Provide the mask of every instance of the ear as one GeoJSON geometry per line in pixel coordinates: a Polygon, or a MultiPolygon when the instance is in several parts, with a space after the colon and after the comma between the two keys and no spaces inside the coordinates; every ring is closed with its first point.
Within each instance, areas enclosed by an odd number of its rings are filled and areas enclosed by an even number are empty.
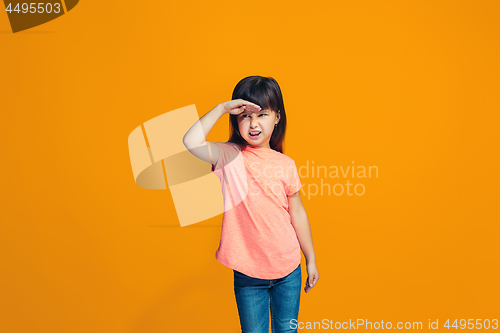
{"type": "Polygon", "coordinates": [[[279,109],[276,113],[277,119],[279,124],[280,116],[280,111],[279,109]]]}

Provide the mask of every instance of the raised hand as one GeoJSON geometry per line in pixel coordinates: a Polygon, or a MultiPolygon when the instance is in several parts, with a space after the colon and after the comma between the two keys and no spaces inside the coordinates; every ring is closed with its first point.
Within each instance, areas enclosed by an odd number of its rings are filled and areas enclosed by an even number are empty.
{"type": "Polygon", "coordinates": [[[225,113],[229,113],[235,115],[239,114],[246,110],[248,110],[252,112],[258,112],[262,109],[261,108],[260,106],[251,102],[241,99],[237,99],[229,101],[220,104],[224,107],[225,113]]]}

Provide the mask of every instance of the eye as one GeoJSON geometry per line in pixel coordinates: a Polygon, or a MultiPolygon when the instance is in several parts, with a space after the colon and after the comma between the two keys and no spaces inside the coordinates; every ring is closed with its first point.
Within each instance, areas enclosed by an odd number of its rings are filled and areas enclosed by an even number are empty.
{"type": "MultiPolygon", "coordinates": [[[[242,118],[247,118],[245,117],[249,115],[246,114],[241,115],[242,118]]],[[[258,116],[267,116],[267,114],[261,114],[258,116]]]]}

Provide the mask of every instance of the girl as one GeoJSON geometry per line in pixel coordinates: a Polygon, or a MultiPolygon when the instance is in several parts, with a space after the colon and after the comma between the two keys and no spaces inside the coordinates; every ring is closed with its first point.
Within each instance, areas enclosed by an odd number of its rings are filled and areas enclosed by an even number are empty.
{"type": "Polygon", "coordinates": [[[197,157],[212,164],[212,171],[220,178],[224,200],[224,209],[220,245],[216,252],[216,260],[233,270],[235,295],[242,332],[269,333],[269,312],[271,316],[272,332],[296,332],[301,290],[301,248],[306,260],[308,277],[305,288],[306,293],[317,283],[319,276],[309,222],[300,197],[301,184],[294,160],[283,154],[282,146],[286,130],[286,116],[280,87],[272,77],[250,76],[240,81],[233,91],[232,100],[218,105],[206,114],[190,128],[183,138],[184,146],[197,157]],[[206,142],[206,137],[219,118],[226,113],[230,114],[230,139],[226,142],[206,142]]]}

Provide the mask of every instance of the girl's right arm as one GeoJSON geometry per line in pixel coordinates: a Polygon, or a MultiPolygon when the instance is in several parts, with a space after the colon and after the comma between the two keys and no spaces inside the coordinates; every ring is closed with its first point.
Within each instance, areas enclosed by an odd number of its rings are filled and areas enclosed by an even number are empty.
{"type": "Polygon", "coordinates": [[[187,131],[183,138],[183,142],[186,148],[195,156],[209,163],[215,164],[217,162],[219,155],[219,150],[216,144],[210,141],[206,141],[206,137],[220,117],[227,113],[234,114],[238,114],[242,112],[246,109],[256,112],[260,111],[260,106],[250,102],[240,99],[236,99],[218,105],[203,116],[187,131]],[[211,162],[208,145],[210,145],[212,160],[211,162]]]}

